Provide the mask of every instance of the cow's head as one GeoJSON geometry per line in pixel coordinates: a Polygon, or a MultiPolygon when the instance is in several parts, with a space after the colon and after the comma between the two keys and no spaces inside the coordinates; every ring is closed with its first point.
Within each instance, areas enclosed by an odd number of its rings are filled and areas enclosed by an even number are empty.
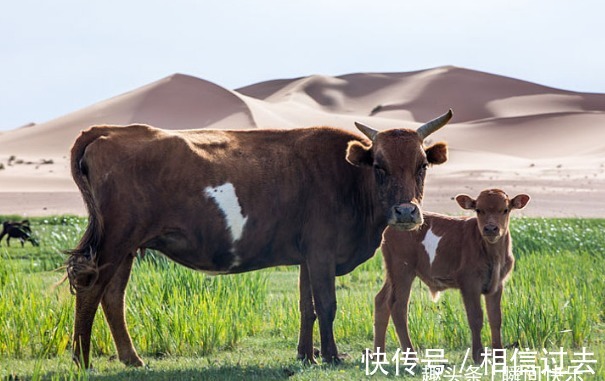
{"type": "Polygon", "coordinates": [[[465,194],[456,196],[456,200],[462,208],[470,210],[475,210],[477,215],[478,227],[483,238],[489,243],[493,244],[499,241],[502,237],[508,233],[510,214],[511,210],[524,208],[531,198],[526,194],[517,195],[513,199],[509,199],[506,193],[498,189],[483,190],[476,200],[465,194]]]}
{"type": "Polygon", "coordinates": [[[415,131],[407,129],[394,129],[383,131],[377,131],[361,123],[356,123],[357,128],[370,139],[371,145],[367,146],[357,141],[349,142],[346,159],[350,163],[356,166],[372,168],[376,191],[387,218],[388,224],[402,230],[411,230],[420,226],[423,222],[422,213],[420,206],[423,195],[424,181],[427,168],[432,164],[441,164],[447,160],[447,147],[445,143],[437,143],[425,148],[423,142],[429,135],[445,125],[453,117],[451,109],[447,113],[423,125],[415,131]]]}

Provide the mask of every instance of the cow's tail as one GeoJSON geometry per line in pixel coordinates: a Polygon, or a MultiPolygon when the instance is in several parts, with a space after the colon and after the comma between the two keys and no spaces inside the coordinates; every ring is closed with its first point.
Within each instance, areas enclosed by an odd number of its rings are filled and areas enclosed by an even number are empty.
{"type": "Polygon", "coordinates": [[[81,133],[73,145],[71,152],[71,168],[72,176],[81,193],[88,212],[88,225],[77,247],[66,252],[69,256],[66,262],[67,275],[72,293],[92,288],[99,276],[99,267],[97,261],[97,254],[104,232],[103,222],[98,203],[93,195],[88,176],[89,169],[85,156],[87,147],[97,139],[108,134],[108,129],[94,127],[81,133]]]}

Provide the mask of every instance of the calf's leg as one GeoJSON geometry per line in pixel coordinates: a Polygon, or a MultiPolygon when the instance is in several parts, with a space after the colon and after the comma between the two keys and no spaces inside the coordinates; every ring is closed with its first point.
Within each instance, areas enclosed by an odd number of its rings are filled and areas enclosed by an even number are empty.
{"type": "Polygon", "coordinates": [[[374,298],[374,351],[377,352],[380,347],[384,352],[386,339],[385,337],[390,316],[390,305],[389,301],[391,294],[390,282],[386,280],[382,288],[374,298]]]}
{"type": "Polygon", "coordinates": [[[502,349],[501,328],[502,321],[501,308],[502,286],[494,294],[485,295],[487,313],[490,326],[492,341],[492,348],[497,349],[502,349]]]}
{"type": "Polygon", "coordinates": [[[481,293],[476,287],[468,288],[462,287],[461,291],[472,336],[472,352],[474,363],[480,363],[481,361],[482,346],[481,341],[481,331],[483,324],[483,312],[481,306],[481,293]]]}
{"type": "Polygon", "coordinates": [[[408,349],[412,352],[415,352],[410,338],[408,324],[408,310],[411,287],[415,276],[404,271],[400,274],[398,276],[397,280],[393,282],[391,293],[391,297],[389,301],[390,305],[391,316],[393,320],[402,350],[408,349]]]}

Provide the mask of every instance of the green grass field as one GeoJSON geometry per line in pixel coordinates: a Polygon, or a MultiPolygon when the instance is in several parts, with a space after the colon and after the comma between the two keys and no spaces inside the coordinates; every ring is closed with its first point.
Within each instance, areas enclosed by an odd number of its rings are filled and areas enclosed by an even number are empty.
{"type": "MultiPolygon", "coordinates": [[[[294,267],[269,269],[240,275],[211,277],[179,266],[156,254],[137,259],[127,293],[127,320],[135,346],[148,365],[142,369],[127,368],[116,360],[111,336],[99,309],[93,330],[92,371],[79,371],[70,359],[70,341],[74,302],[67,283],[54,287],[62,277],[63,250],[74,247],[85,227],[85,219],[72,217],[29,218],[41,245],[34,248],[28,242],[23,250],[16,239],[8,249],[4,240],[0,249],[0,379],[184,380],[189,379],[218,380],[320,380],[384,379],[380,369],[372,376],[366,375],[366,364],[361,362],[363,350],[372,346],[373,297],[382,285],[382,260],[380,253],[348,275],[337,279],[338,309],[334,330],[339,350],[350,355],[343,365],[304,366],[295,359],[299,321],[297,279],[299,270],[294,267]]],[[[605,220],[524,218],[512,220],[516,269],[506,288],[503,300],[503,342],[507,347],[507,365],[512,365],[512,355],[532,352],[536,367],[555,366],[562,356],[567,367],[580,358],[579,353],[592,353],[584,357],[597,363],[587,363],[597,374],[581,374],[584,380],[605,380],[605,220]]],[[[441,349],[452,367],[441,379],[456,379],[451,374],[463,364],[466,349],[470,344],[470,333],[459,293],[453,289],[444,293],[438,303],[431,302],[427,287],[416,281],[410,305],[410,331],[420,358],[425,358],[432,349],[441,349]]],[[[392,360],[398,345],[392,326],[387,341],[388,364],[382,366],[390,378],[404,378],[404,369],[396,376],[397,364],[392,360]]],[[[485,321],[482,341],[489,344],[489,327],[485,321]]],[[[414,379],[422,379],[429,366],[416,370],[414,379]]],[[[319,347],[319,335],[316,329],[315,340],[319,347]]],[[[2,220],[19,217],[6,215],[2,220]]],[[[377,365],[370,362],[370,371],[377,365]]]]}

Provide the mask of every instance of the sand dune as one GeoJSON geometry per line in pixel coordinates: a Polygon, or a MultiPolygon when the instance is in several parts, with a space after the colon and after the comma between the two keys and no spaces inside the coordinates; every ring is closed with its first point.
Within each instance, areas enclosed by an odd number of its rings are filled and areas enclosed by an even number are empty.
{"type": "Polygon", "coordinates": [[[353,122],[358,119],[379,129],[402,127],[413,128],[450,108],[455,109],[452,124],[431,137],[432,141],[445,140],[451,145],[450,160],[446,165],[433,168],[427,184],[426,208],[435,211],[459,213],[451,197],[458,193],[477,193],[485,187],[499,186],[511,193],[525,191],[532,193],[534,201],[523,213],[533,215],[605,217],[605,94],[593,94],[564,91],[510,78],[449,66],[407,73],[359,73],[332,77],[317,75],[302,78],[274,80],[255,84],[231,91],[204,80],[181,74],[175,74],[150,84],[44,123],[33,124],[0,134],[0,161],[5,167],[0,173],[0,214],[12,213],[43,214],[63,212],[85,213],[69,174],[68,151],[79,131],[95,124],[119,124],[144,123],[170,129],[209,128],[232,129],[259,128],[293,128],[317,125],[328,125],[353,130],[353,122]]]}
{"type": "Polygon", "coordinates": [[[59,118],[27,128],[21,128],[4,133],[0,141],[1,155],[17,155],[21,157],[35,158],[46,155],[65,155],[81,130],[96,124],[119,124],[144,123],[167,129],[184,129],[212,127],[249,128],[255,126],[250,110],[237,94],[204,80],[181,74],[175,74],[124,94],[97,103],[59,118]]]}
{"type": "Polygon", "coordinates": [[[433,117],[436,111],[451,108],[456,111],[454,121],[458,123],[490,118],[579,111],[605,111],[605,94],[589,94],[564,91],[506,77],[454,67],[442,67],[433,69],[409,73],[362,73],[331,77],[314,76],[289,80],[269,81],[237,89],[242,94],[274,103],[281,102],[296,102],[314,106],[328,112],[344,114],[369,115],[384,118],[422,122],[433,117]]]}

